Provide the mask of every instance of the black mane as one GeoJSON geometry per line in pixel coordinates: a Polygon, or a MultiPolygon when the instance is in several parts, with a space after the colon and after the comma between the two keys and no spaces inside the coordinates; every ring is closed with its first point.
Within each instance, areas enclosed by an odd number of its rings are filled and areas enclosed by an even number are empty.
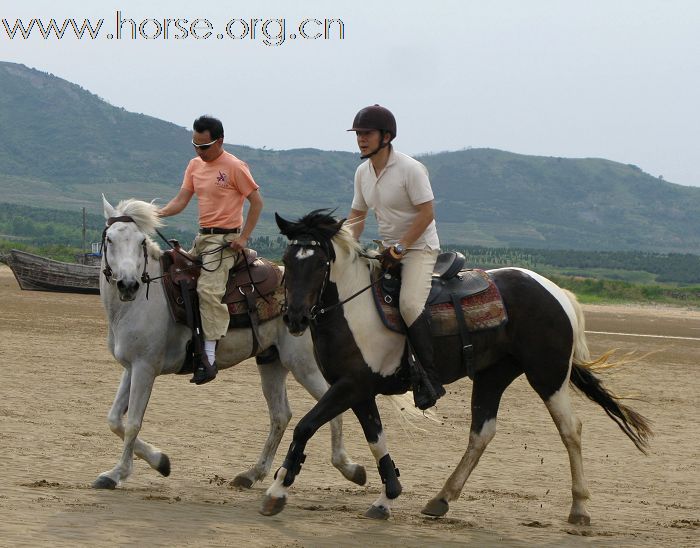
{"type": "Polygon", "coordinates": [[[336,209],[324,208],[314,210],[304,216],[296,221],[288,221],[275,214],[276,220],[281,233],[290,240],[315,240],[322,244],[325,249],[331,253],[333,249],[331,243],[332,239],[340,229],[345,221],[345,219],[337,219],[333,215],[336,209]]]}

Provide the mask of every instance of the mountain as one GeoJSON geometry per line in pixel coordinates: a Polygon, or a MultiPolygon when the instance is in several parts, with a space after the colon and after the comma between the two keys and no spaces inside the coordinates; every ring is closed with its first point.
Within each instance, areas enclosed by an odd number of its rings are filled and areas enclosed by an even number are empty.
{"type": "MultiPolygon", "coordinates": [[[[601,159],[576,159],[528,156],[490,149],[472,149],[419,156],[430,172],[436,198],[436,214],[442,241],[450,243],[546,248],[643,250],[700,253],[700,189],[673,184],[642,172],[638,167],[601,159]]],[[[79,86],[46,73],[17,64],[0,62],[0,127],[5,128],[5,138],[0,143],[0,202],[64,209],[77,209],[83,205],[98,213],[102,191],[113,201],[132,196],[164,203],[177,193],[185,166],[193,155],[190,130],[152,117],[115,107],[79,86]]],[[[274,211],[293,218],[317,207],[337,207],[341,216],[350,209],[353,173],[360,161],[358,154],[314,149],[268,150],[227,144],[225,148],[248,163],[262,189],[266,204],[258,233],[271,235],[276,232],[272,218],[274,211]]],[[[170,221],[180,228],[193,228],[197,208],[191,204],[184,214],[170,221]]]]}

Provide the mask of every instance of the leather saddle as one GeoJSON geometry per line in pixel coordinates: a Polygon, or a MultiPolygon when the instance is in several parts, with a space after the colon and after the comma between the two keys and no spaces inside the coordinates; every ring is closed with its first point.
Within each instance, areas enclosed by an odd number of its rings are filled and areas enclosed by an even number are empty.
{"type": "MultiPolygon", "coordinates": [[[[489,289],[489,281],[481,273],[482,271],[465,269],[466,259],[462,253],[452,251],[439,254],[433,272],[431,289],[427,301],[427,306],[452,302],[454,297],[460,300],[470,296],[479,294],[489,289]]],[[[385,273],[380,285],[385,303],[398,307],[401,282],[400,276],[385,273]]]]}
{"type": "MultiPolygon", "coordinates": [[[[221,301],[228,305],[232,327],[255,326],[259,320],[264,321],[272,317],[255,318],[250,316],[257,316],[257,300],[261,299],[266,302],[270,303],[270,295],[283,290],[282,282],[283,276],[282,269],[273,263],[257,256],[257,252],[251,249],[242,250],[245,260],[239,261],[230,273],[225,294],[221,301]]],[[[196,285],[203,265],[200,260],[182,249],[177,240],[170,240],[173,249],[164,251],[160,260],[163,276],[163,283],[171,315],[176,322],[188,325],[184,287],[196,296],[196,285]]],[[[281,307],[276,313],[281,313],[281,307]]]]}
{"type": "MultiPolygon", "coordinates": [[[[432,286],[426,304],[431,316],[431,329],[434,338],[457,336],[459,341],[462,363],[469,377],[473,378],[475,370],[473,348],[470,338],[470,332],[498,327],[507,321],[506,310],[497,287],[486,271],[475,269],[465,269],[466,259],[464,255],[458,252],[447,252],[439,255],[432,275],[432,286]]],[[[384,272],[380,283],[374,286],[373,294],[378,313],[386,327],[400,333],[406,333],[406,328],[398,308],[401,282],[400,275],[384,272]]]]}

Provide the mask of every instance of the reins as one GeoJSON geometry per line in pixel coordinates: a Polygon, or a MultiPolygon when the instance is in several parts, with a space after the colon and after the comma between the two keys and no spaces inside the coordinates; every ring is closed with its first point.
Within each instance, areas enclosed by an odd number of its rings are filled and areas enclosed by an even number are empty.
{"type": "MultiPolygon", "coordinates": [[[[328,257],[325,264],[326,268],[323,283],[317,299],[317,303],[310,308],[309,313],[309,320],[316,321],[317,317],[326,313],[345,304],[371,288],[380,282],[382,278],[381,276],[365,287],[359,290],[350,296],[343,300],[325,307],[321,306],[321,300],[330,277],[330,260],[328,257]]],[[[329,258],[330,255],[323,245],[318,241],[312,239],[304,240],[295,239],[290,241],[290,246],[295,245],[315,247],[321,248],[329,258]]],[[[358,255],[365,258],[378,261],[377,257],[361,252],[358,255]]]]}

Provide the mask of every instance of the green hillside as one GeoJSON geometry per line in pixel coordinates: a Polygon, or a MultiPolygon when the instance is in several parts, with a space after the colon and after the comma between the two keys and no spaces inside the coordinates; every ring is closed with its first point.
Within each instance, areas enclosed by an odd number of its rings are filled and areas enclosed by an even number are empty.
{"type": "MultiPolygon", "coordinates": [[[[680,186],[652,177],[636,167],[601,159],[572,159],[528,156],[490,149],[473,149],[422,156],[421,160],[429,167],[436,196],[436,212],[443,243],[492,246],[594,250],[640,250],[700,254],[700,189],[680,186]]],[[[184,168],[193,155],[188,128],[114,107],[82,88],[48,74],[16,64],[0,62],[0,124],[12,138],[0,141],[0,202],[74,211],[85,205],[92,214],[100,214],[102,192],[114,203],[130,196],[164,203],[177,192],[184,168]]],[[[339,215],[348,212],[352,194],[352,177],[360,160],[358,154],[310,149],[278,151],[227,145],[227,149],[247,162],[262,188],[266,204],[258,235],[275,235],[273,212],[292,218],[319,207],[338,207],[339,215]]],[[[195,226],[196,206],[192,203],[183,215],[170,220],[172,227],[190,231],[195,226]]]]}

